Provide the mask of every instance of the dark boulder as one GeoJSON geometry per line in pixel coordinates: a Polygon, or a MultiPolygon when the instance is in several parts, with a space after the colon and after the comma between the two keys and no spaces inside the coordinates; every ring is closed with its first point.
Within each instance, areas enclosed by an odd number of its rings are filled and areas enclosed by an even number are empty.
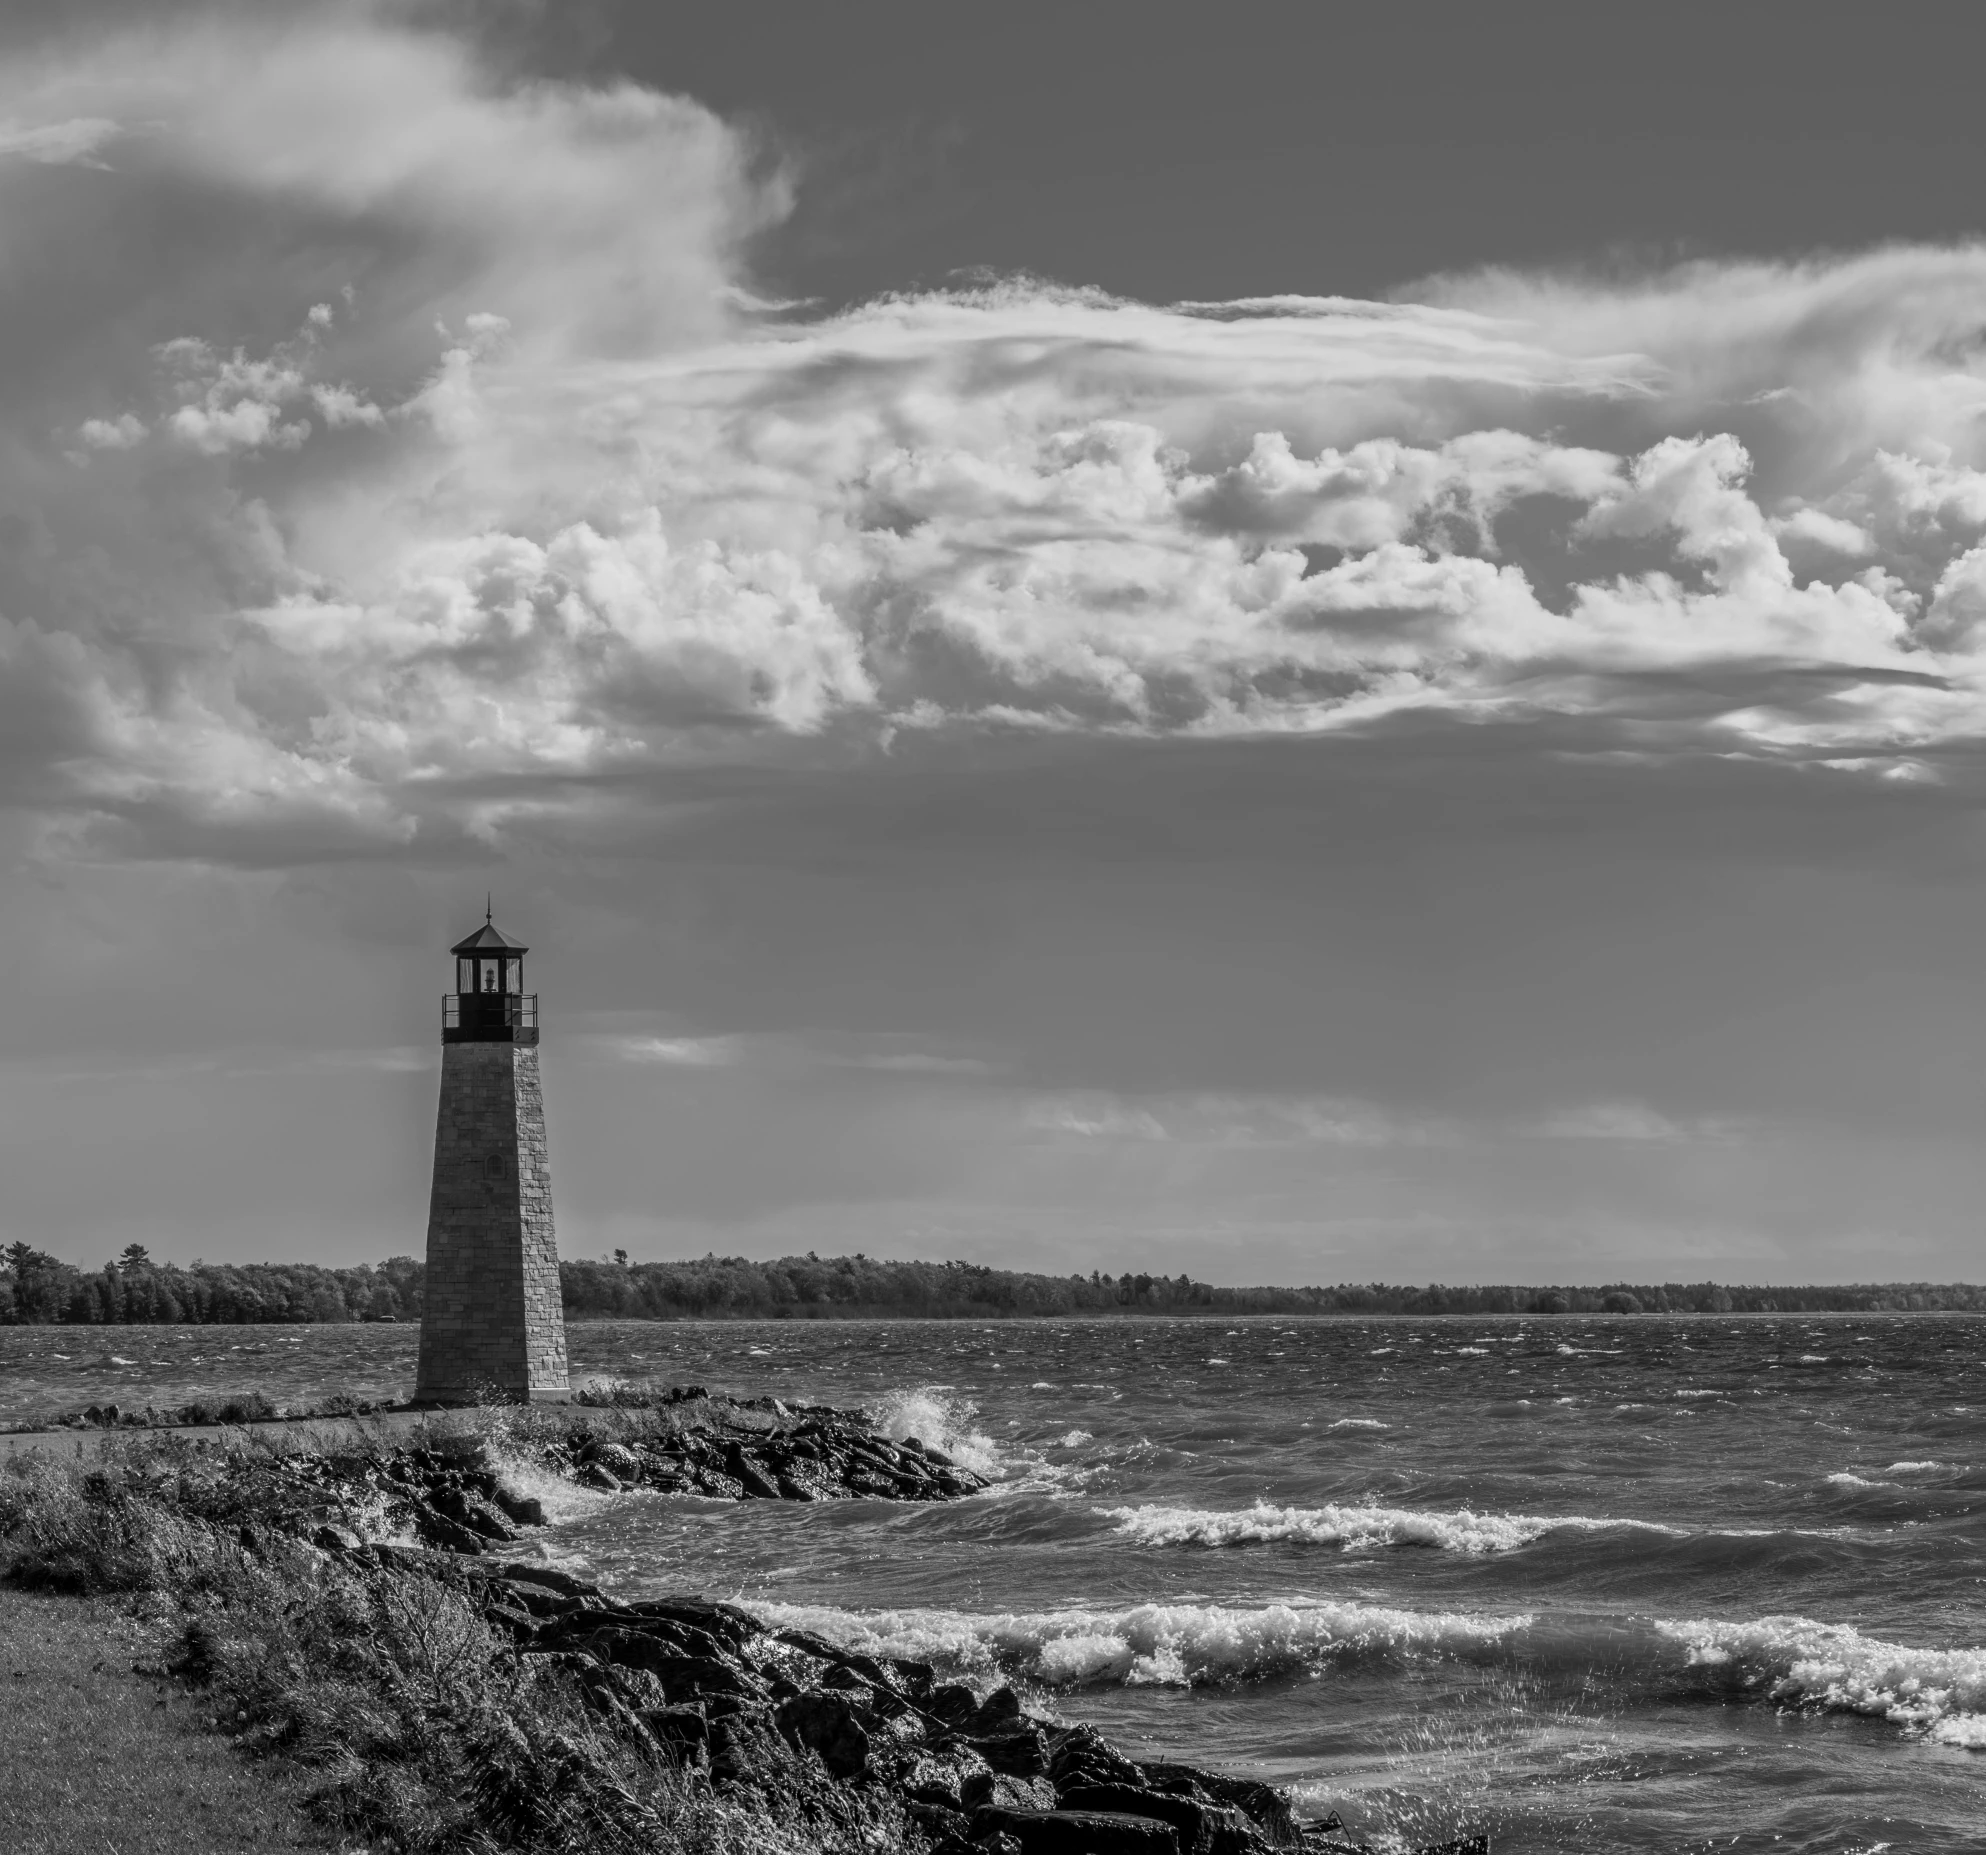
{"type": "MultiPolygon", "coordinates": [[[[979,1708],[979,1698],[971,1689],[961,1684],[944,1684],[933,1689],[923,1701],[924,1710],[947,1725],[960,1730],[965,1729],[979,1708]]],[[[789,1641],[791,1635],[781,1632],[789,1641]]]]}
{"type": "Polygon", "coordinates": [[[514,1524],[521,1526],[541,1526],[547,1523],[546,1511],[539,1498],[512,1494],[499,1484],[489,1494],[489,1501],[514,1524]]]}
{"type": "Polygon", "coordinates": [[[1175,1763],[1151,1760],[1140,1767],[1145,1788],[1168,1790],[1182,1786],[1240,1810],[1251,1820],[1262,1837],[1278,1849],[1293,1849],[1301,1845],[1301,1831],[1284,1795],[1273,1787],[1251,1780],[1230,1777],[1175,1763]]]}
{"type": "Polygon", "coordinates": [[[1249,1818],[1230,1805],[1198,1801],[1194,1797],[1141,1790],[1121,1784],[1073,1786],[1061,1790],[1060,1803],[1066,1809],[1147,1816],[1171,1824],[1178,1833],[1181,1855],[1248,1855],[1262,1845],[1249,1818]]]}
{"type": "Polygon", "coordinates": [[[1022,1718],[1022,1709],[1017,1695],[1011,1687],[1002,1686],[991,1693],[976,1707],[962,1729],[970,1736],[977,1737],[995,1732],[1005,1725],[1022,1718]]]}
{"type": "Polygon", "coordinates": [[[973,1813],[969,1829],[975,1843],[991,1832],[1012,1836],[1024,1855],[1180,1855],[1179,1839],[1174,1827],[1151,1817],[1080,1811],[1021,1811],[989,1806],[973,1813]]]}
{"type": "Polygon", "coordinates": [[[515,1582],[539,1586],[561,1596],[571,1598],[598,1597],[600,1592],[596,1585],[553,1567],[527,1563],[506,1563],[493,1568],[494,1575],[515,1582]]]}
{"type": "Polygon", "coordinates": [[[844,1695],[817,1691],[802,1693],[781,1703],[773,1715],[780,1730],[794,1743],[815,1751],[832,1775],[845,1780],[858,1776],[868,1769],[871,1742],[852,1705],[844,1695]]]}

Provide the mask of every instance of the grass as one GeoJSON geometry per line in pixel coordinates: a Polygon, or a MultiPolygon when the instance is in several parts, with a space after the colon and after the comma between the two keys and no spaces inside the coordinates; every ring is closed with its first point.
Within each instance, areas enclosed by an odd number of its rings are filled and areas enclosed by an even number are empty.
{"type": "MultiPolygon", "coordinates": [[[[378,1570],[330,1557],[306,1543],[315,1523],[283,1440],[237,1437],[196,1447],[141,1433],[108,1434],[85,1456],[22,1455],[0,1460],[0,1585],[96,1600],[87,1629],[119,1629],[106,1598],[153,1629],[164,1665],[238,1749],[293,1784],[322,1828],[376,1852],[435,1855],[881,1855],[924,1844],[899,1821],[853,1811],[770,1746],[758,1789],[717,1794],[704,1774],[674,1764],[621,1705],[603,1705],[585,1671],[553,1658],[519,1658],[468,1591],[442,1578],[378,1570]]],[[[43,1681],[110,1681],[125,1698],[97,1723],[70,1713],[78,1756],[60,1727],[27,1737],[0,1770],[0,1822],[9,1817],[5,1787],[21,1784],[51,1825],[41,1848],[146,1855],[152,1850],[325,1847],[254,1830],[285,1792],[249,1798],[255,1781],[215,1743],[212,1754],[238,1778],[214,1787],[215,1807],[251,1840],[120,1841],[151,1815],[155,1776],[175,1802],[159,1820],[194,1809],[200,1785],[180,1780],[181,1765],[115,1759],[126,1719],[154,1702],[102,1647],[102,1634],[37,1651],[43,1681]]],[[[485,1426],[514,1446],[553,1443],[563,1420],[533,1409],[483,1413],[485,1426]]],[[[591,1413],[598,1427],[631,1435],[698,1422],[678,1411],[615,1410],[591,1413]]],[[[467,1452],[482,1447],[477,1435],[436,1427],[428,1441],[467,1452]]],[[[361,1459],[376,1447],[361,1434],[344,1447],[361,1459]]]]}
{"type": "Polygon", "coordinates": [[[9,1855],[275,1855],[279,1851],[325,1851],[349,1846],[304,1814],[293,1787],[247,1765],[206,1726],[194,1702],[175,1685],[134,1673],[132,1665],[157,1655],[145,1631],[102,1600],[33,1596],[0,1589],[0,1817],[9,1855]]]}

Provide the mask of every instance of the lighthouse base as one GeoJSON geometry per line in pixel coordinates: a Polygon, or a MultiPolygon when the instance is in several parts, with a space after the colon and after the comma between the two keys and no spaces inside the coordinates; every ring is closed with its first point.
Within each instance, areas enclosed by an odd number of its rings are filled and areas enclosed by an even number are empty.
{"type": "Polygon", "coordinates": [[[479,1041],[444,1043],[428,1239],[419,1365],[414,1400],[417,1404],[564,1402],[571,1396],[550,1187],[538,1047],[535,1042],[479,1041]]]}

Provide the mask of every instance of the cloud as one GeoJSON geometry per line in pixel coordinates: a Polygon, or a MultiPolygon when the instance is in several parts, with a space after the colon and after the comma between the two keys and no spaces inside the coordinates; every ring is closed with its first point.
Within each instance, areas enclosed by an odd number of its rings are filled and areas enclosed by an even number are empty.
{"type": "MultiPolygon", "coordinates": [[[[1501,274],[1441,279],[1397,303],[1285,297],[1158,307],[1031,281],[889,298],[823,316],[760,305],[746,260],[791,194],[748,137],[696,103],[631,84],[508,80],[462,40],[349,8],[64,43],[0,73],[0,109],[14,122],[146,124],[92,188],[123,213],[183,214],[188,232],[126,276],[89,268],[31,212],[5,262],[78,309],[5,364],[29,382],[0,487],[49,541],[9,584],[0,663],[43,714],[7,792],[93,852],[239,860],[484,852],[517,834],[642,811],[649,786],[690,766],[886,756],[901,738],[1005,730],[1158,740],[1244,735],[1380,735],[1436,717],[1598,754],[1781,761],[1839,778],[1958,779],[1986,727],[1986,661],[1976,549],[1986,541],[1986,370],[1976,318],[1986,247],[1900,248],[1797,264],[1708,263],[1626,282],[1501,274]]],[[[0,206],[59,180],[18,162],[0,169],[0,206]]]]}
{"type": "Polygon", "coordinates": [[[993,1075],[997,1067],[984,1059],[925,1048],[908,1038],[875,1033],[852,1035],[748,1033],[667,1036],[636,1033],[607,1033],[590,1036],[592,1047],[616,1062],[676,1068],[748,1068],[765,1073],[791,1075],[835,1069],[865,1070],[887,1075],[938,1078],[975,1078],[993,1075]]]}
{"type": "Polygon", "coordinates": [[[741,1047],[738,1039],[726,1037],[688,1037],[622,1036],[605,1040],[606,1046],[619,1060],[638,1065],[690,1068],[731,1067],[740,1060],[741,1047]]]}
{"type": "Polygon", "coordinates": [[[102,117],[79,117],[31,126],[0,121],[0,160],[10,156],[44,165],[105,166],[96,156],[98,151],[121,133],[118,122],[102,117]]]}
{"type": "Polygon", "coordinates": [[[1734,1122],[1718,1119],[1679,1121],[1638,1102],[1597,1103],[1559,1111],[1542,1118],[1530,1131],[1537,1137],[1554,1140],[1591,1140],[1621,1142],[1729,1141],[1741,1131],[1734,1122]]]}
{"type": "Polygon", "coordinates": [[[1222,1149],[1452,1145],[1465,1137],[1458,1124],[1396,1113],[1374,1103],[1333,1097],[1266,1095],[1171,1094],[1136,1098],[1088,1092],[1036,1099],[1023,1106],[1022,1125],[1035,1132],[1093,1142],[1164,1143],[1222,1149]]]}

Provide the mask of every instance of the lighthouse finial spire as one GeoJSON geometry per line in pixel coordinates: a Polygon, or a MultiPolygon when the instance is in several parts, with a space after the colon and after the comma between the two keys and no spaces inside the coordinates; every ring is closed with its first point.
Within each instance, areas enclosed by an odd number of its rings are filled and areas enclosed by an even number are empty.
{"type": "Polygon", "coordinates": [[[486,924],[491,922],[493,911],[493,892],[486,892],[486,924]]]}

